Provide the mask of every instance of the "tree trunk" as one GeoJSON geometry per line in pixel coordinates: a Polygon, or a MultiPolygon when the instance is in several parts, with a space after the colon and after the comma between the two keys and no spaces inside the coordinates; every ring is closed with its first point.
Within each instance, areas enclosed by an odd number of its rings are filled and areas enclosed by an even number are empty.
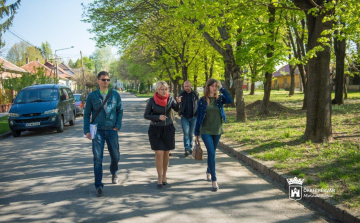
{"type": "Polygon", "coordinates": [[[260,112],[260,114],[269,114],[268,107],[270,100],[271,87],[272,73],[266,72],[265,75],[266,81],[265,79],[264,88],[264,95],[260,112]]]}
{"type": "Polygon", "coordinates": [[[343,85],[344,87],[344,70],[345,64],[344,66],[345,60],[346,43],[345,39],[341,40],[335,37],[334,40],[334,47],[336,58],[336,66],[335,87],[335,97],[332,101],[332,104],[342,105],[344,102],[343,94],[344,90],[343,85]]]}
{"type": "MultiPolygon", "coordinates": [[[[224,74],[225,78],[225,82],[224,86],[228,91],[230,95],[233,99],[235,98],[235,94],[234,83],[231,87],[231,72],[232,68],[229,66],[231,65],[225,64],[225,69],[224,74]]],[[[235,103],[231,104],[232,107],[236,106],[233,104],[235,103]]],[[[229,106],[228,104],[227,106],[229,106]]]]}
{"type": "Polygon", "coordinates": [[[196,75],[194,75],[194,80],[193,87],[194,91],[197,91],[197,82],[198,76],[196,75]]]}
{"type": "MultiPolygon", "coordinates": [[[[322,45],[324,50],[316,53],[316,56],[308,60],[308,72],[307,77],[308,77],[306,93],[308,94],[307,111],[307,119],[306,128],[304,136],[304,140],[310,140],[314,142],[324,143],[332,141],[331,110],[331,87],[329,64],[330,66],[330,47],[326,45],[322,45]]],[[[315,17],[311,13],[307,14],[308,34],[308,51],[321,44],[317,40],[322,37],[321,33],[332,28],[332,21],[322,22],[325,15],[324,13],[320,13],[315,17]]]]}
{"type": "Polygon", "coordinates": [[[296,66],[292,65],[289,64],[290,72],[291,79],[291,83],[290,87],[289,96],[293,96],[294,95],[295,87],[295,72],[296,66]]]}
{"type": "MultiPolygon", "coordinates": [[[[265,75],[266,80],[264,84],[264,95],[260,112],[260,114],[269,114],[268,107],[270,99],[271,90],[272,74],[273,73],[266,72],[265,75]]],[[[269,20],[269,24],[272,25],[275,21],[275,8],[271,7],[268,7],[268,8],[270,15],[269,20]]],[[[267,58],[269,58],[269,60],[272,56],[273,58],[274,46],[275,45],[267,44],[268,53],[267,54],[267,58]]],[[[275,30],[270,30],[271,35],[270,35],[272,39],[274,39],[273,37],[275,30]]]]}
{"type": "Polygon", "coordinates": [[[251,83],[251,88],[250,95],[254,95],[255,93],[255,84],[252,80],[251,83]]]}
{"type": "Polygon", "coordinates": [[[345,75],[344,80],[344,100],[347,100],[348,98],[348,93],[347,84],[347,80],[346,82],[347,75],[345,75]]]}
{"type": "Polygon", "coordinates": [[[207,82],[209,78],[208,69],[208,60],[206,55],[204,58],[204,64],[205,68],[204,66],[205,70],[205,82],[207,82]]]}
{"type": "Polygon", "coordinates": [[[306,90],[307,82],[306,75],[304,71],[304,66],[305,65],[301,64],[296,65],[298,66],[299,72],[300,73],[303,86],[303,90],[304,96],[303,105],[301,110],[306,110],[307,108],[307,97],[306,90]]]}
{"type": "Polygon", "coordinates": [[[188,80],[188,67],[185,65],[183,65],[181,66],[182,70],[181,68],[182,72],[182,76],[184,81],[188,80]]]}
{"type": "MultiPolygon", "coordinates": [[[[237,75],[239,78],[235,79],[234,82],[235,87],[236,91],[236,107],[237,113],[236,118],[237,122],[246,122],[247,120],[247,116],[245,111],[245,107],[244,96],[242,87],[243,85],[244,79],[239,77],[241,76],[239,75],[241,74],[237,75]]],[[[240,70],[239,72],[241,72],[240,70]]]]}
{"type": "Polygon", "coordinates": [[[213,73],[215,58],[215,53],[211,58],[210,71],[209,72],[210,76],[208,77],[212,78],[213,77],[213,73]]]}

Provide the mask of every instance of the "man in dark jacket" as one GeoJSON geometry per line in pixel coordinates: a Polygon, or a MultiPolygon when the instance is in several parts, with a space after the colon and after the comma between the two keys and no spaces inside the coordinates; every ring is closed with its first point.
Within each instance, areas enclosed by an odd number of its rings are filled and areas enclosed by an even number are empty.
{"type": "Polygon", "coordinates": [[[103,196],[103,186],[102,179],[103,173],[102,166],[104,147],[106,141],[111,159],[110,171],[112,175],[112,183],[117,184],[118,180],[117,171],[118,173],[118,165],[120,158],[118,131],[120,130],[122,123],[123,109],[120,95],[116,90],[107,88],[110,80],[109,75],[106,71],[101,71],[98,75],[97,83],[99,84],[99,88],[88,95],[83,117],[84,121],[84,133],[89,140],[92,140],[93,160],[94,164],[95,186],[97,196],[103,196]],[[90,116],[94,117],[100,108],[100,111],[94,121],[97,125],[97,131],[94,137],[91,136],[89,126],[91,121],[90,116]],[[101,106],[107,96],[109,98],[102,108],[101,106]]]}
{"type": "Polygon", "coordinates": [[[194,131],[196,120],[196,115],[197,107],[199,99],[199,95],[198,92],[193,91],[191,87],[192,87],[191,83],[189,81],[185,81],[183,87],[184,85],[184,90],[180,92],[179,97],[181,97],[181,102],[179,115],[181,116],[181,123],[183,131],[183,137],[185,152],[185,156],[187,156],[192,153],[193,141],[194,131]]]}

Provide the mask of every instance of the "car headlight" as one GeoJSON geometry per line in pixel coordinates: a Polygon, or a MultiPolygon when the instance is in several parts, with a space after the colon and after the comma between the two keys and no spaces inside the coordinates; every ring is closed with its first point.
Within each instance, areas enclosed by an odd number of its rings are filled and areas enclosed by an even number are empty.
{"type": "Polygon", "coordinates": [[[9,117],[19,117],[19,114],[17,113],[9,113],[9,117]]]}
{"type": "Polygon", "coordinates": [[[43,113],[46,114],[58,113],[58,109],[54,109],[46,111],[43,113]]]}

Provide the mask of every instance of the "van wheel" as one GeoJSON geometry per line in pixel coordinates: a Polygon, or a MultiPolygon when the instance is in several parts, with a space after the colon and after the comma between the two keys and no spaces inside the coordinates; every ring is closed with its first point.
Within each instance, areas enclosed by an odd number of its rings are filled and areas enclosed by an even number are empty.
{"type": "Polygon", "coordinates": [[[73,112],[73,119],[69,121],[69,123],[71,126],[75,125],[76,116],[73,112]]]}
{"type": "Polygon", "coordinates": [[[21,135],[21,131],[11,131],[11,132],[14,138],[15,137],[19,137],[21,135]]]}
{"type": "Polygon", "coordinates": [[[60,125],[56,128],[58,133],[60,133],[64,131],[64,119],[62,116],[60,119],[60,125]]]}

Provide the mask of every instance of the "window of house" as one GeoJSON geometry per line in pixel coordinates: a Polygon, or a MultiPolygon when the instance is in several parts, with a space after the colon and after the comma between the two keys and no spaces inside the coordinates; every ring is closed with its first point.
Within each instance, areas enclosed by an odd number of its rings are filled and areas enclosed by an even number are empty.
{"type": "Polygon", "coordinates": [[[287,78],[284,79],[284,84],[287,84],[287,78]]]}
{"type": "Polygon", "coordinates": [[[278,85],[278,81],[279,80],[275,79],[275,85],[278,85]]]}

